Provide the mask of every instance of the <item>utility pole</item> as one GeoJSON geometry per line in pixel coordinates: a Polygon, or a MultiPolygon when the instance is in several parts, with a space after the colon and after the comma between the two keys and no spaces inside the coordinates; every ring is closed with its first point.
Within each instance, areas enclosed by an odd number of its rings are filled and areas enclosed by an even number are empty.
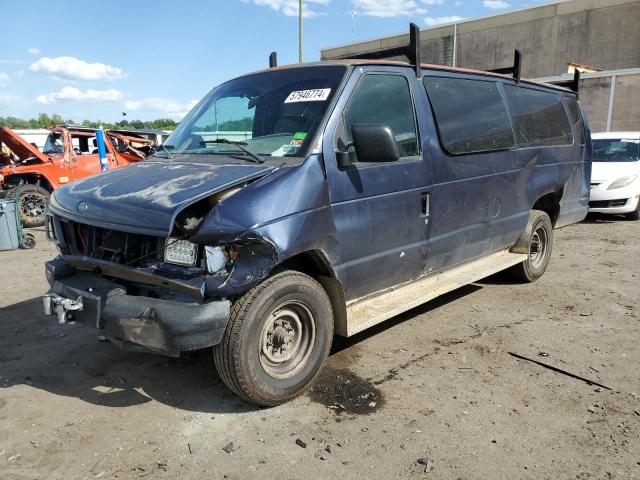
{"type": "Polygon", "coordinates": [[[303,63],[303,0],[299,0],[299,63],[303,63]]]}
{"type": "Polygon", "coordinates": [[[351,41],[352,45],[354,43],[355,31],[355,21],[356,11],[354,10],[351,11],[352,23],[352,30],[351,41]]]}

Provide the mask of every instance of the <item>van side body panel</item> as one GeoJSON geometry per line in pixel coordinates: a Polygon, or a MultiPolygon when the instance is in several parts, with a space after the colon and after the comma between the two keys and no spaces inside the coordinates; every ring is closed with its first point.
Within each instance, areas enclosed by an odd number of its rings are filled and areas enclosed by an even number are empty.
{"type": "MultiPolygon", "coordinates": [[[[460,155],[451,155],[445,152],[439,139],[432,109],[422,120],[429,135],[429,150],[427,154],[433,169],[431,228],[429,232],[429,253],[427,273],[440,271],[477,257],[512,246],[525,228],[531,210],[538,200],[548,194],[557,194],[560,201],[556,226],[562,226],[582,220],[587,212],[590,171],[590,140],[585,147],[574,140],[573,145],[535,147],[460,155]]],[[[478,76],[437,72],[438,76],[478,80],[478,76]]],[[[514,84],[512,80],[505,79],[497,82],[514,84]]],[[[588,138],[588,126],[584,133],[588,138]]]]}

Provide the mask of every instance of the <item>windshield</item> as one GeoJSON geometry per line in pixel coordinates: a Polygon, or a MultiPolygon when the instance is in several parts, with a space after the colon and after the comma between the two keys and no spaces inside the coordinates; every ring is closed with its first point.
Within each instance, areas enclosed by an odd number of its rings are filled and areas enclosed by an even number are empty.
{"type": "Polygon", "coordinates": [[[222,155],[234,154],[246,156],[247,150],[262,157],[304,156],[307,151],[331,100],[346,70],[345,66],[331,65],[277,70],[241,77],[221,85],[208,94],[184,119],[164,144],[167,150],[175,154],[222,155]],[[236,142],[244,147],[244,151],[230,142],[236,142]]]}
{"type": "Polygon", "coordinates": [[[43,153],[51,155],[58,155],[64,153],[64,142],[61,133],[57,132],[51,132],[48,136],[46,140],[45,144],[43,148],[43,153]]]}
{"type": "Polygon", "coordinates": [[[640,160],[640,140],[630,139],[593,139],[593,153],[592,162],[634,162],[640,160]]]}

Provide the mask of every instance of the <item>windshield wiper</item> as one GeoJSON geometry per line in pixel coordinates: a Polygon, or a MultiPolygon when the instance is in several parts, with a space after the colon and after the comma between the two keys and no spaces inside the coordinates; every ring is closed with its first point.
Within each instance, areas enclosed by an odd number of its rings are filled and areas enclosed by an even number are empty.
{"type": "Polygon", "coordinates": [[[244,142],[238,142],[230,140],[223,138],[213,140],[205,140],[204,143],[224,144],[228,144],[233,145],[252,157],[254,163],[264,163],[266,160],[262,157],[256,153],[243,146],[247,144],[244,142]]]}

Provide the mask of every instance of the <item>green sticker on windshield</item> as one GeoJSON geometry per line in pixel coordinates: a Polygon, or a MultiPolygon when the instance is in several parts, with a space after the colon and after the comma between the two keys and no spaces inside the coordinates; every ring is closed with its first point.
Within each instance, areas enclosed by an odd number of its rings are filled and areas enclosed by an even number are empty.
{"type": "Polygon", "coordinates": [[[293,136],[293,140],[304,140],[306,137],[307,133],[305,132],[296,132],[293,136]]]}

